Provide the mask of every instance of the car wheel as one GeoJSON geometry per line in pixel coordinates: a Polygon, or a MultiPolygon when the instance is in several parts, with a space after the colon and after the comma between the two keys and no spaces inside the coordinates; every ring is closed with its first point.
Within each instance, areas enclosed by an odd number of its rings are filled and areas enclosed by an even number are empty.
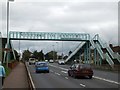
{"type": "Polygon", "coordinates": [[[90,75],[89,78],[90,80],[92,77],[92,75],[90,75]]]}
{"type": "Polygon", "coordinates": [[[49,71],[46,72],[49,73],[49,71]]]}
{"type": "Polygon", "coordinates": [[[74,75],[72,71],[71,73],[71,77],[75,76],[74,75]]]}
{"type": "Polygon", "coordinates": [[[76,76],[73,72],[73,78],[76,78],[76,76]]]}
{"type": "Polygon", "coordinates": [[[68,76],[71,76],[70,72],[68,70],[68,76]]]}

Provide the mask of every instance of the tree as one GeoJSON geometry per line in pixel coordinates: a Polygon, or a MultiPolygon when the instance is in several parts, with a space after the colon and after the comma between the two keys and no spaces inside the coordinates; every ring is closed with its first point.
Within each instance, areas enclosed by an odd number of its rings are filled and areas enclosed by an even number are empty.
{"type": "Polygon", "coordinates": [[[55,51],[51,51],[49,52],[45,55],[45,59],[50,60],[51,59],[56,60],[57,58],[57,52],[55,51]]]}
{"type": "Polygon", "coordinates": [[[42,49],[39,53],[38,51],[38,60],[42,60],[43,62],[44,58],[44,54],[42,49]]]}
{"type": "Polygon", "coordinates": [[[33,52],[31,52],[28,50],[24,50],[22,55],[22,59],[26,61],[28,61],[32,53],[33,52]]]}
{"type": "Polygon", "coordinates": [[[36,49],[33,53],[33,57],[37,59],[39,58],[39,51],[38,53],[36,49]]]}

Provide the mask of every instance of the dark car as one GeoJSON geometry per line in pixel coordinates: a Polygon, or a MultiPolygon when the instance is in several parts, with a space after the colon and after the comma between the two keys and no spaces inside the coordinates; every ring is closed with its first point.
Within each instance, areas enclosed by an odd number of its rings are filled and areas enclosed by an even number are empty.
{"type": "Polygon", "coordinates": [[[36,73],[41,72],[45,72],[49,73],[49,69],[48,64],[47,62],[36,62],[35,66],[36,72],[36,73]]]}
{"type": "Polygon", "coordinates": [[[93,75],[93,71],[90,65],[88,64],[73,64],[70,68],[70,70],[68,70],[68,76],[75,77],[73,78],[80,77],[87,76],[91,79],[93,75]]]}

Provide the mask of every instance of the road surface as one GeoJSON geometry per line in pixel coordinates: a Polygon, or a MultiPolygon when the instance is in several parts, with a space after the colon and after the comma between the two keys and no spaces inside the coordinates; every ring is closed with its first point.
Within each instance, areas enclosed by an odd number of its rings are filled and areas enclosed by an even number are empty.
{"type": "Polygon", "coordinates": [[[94,75],[92,79],[85,78],[81,78],[75,79],[71,77],[68,76],[67,71],[69,67],[68,65],[59,65],[56,63],[49,63],[50,73],[36,73],[35,70],[35,66],[33,65],[29,65],[27,64],[29,70],[34,84],[35,88],[118,88],[119,83],[118,82],[118,74],[116,73],[107,72],[103,71],[94,70],[94,75]]]}

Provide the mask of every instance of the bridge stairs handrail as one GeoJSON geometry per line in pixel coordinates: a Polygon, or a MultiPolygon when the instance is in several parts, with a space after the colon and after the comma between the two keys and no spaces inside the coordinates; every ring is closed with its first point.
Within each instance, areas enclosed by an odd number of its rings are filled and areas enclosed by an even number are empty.
{"type": "Polygon", "coordinates": [[[103,48],[105,48],[105,43],[104,45],[102,41],[99,37],[97,33],[93,38],[92,40],[93,42],[92,43],[96,44],[94,45],[100,55],[102,59],[106,59],[106,60],[111,67],[113,67],[114,63],[110,57],[108,53],[104,53],[102,49],[103,48]],[[94,42],[95,39],[96,42],[94,42]]]}
{"type": "Polygon", "coordinates": [[[106,41],[104,44],[103,42],[97,33],[97,37],[98,41],[100,44],[102,48],[106,48],[106,49],[109,54],[107,55],[109,55],[113,58],[111,59],[117,59],[120,64],[120,61],[119,54],[113,52],[113,50],[109,47],[111,46],[107,45],[106,41]]]}
{"type": "Polygon", "coordinates": [[[78,52],[78,50],[87,42],[81,42],[76,48],[70,55],[71,56],[67,56],[69,57],[64,61],[66,62],[74,55],[76,55],[74,54],[78,52]]]}

